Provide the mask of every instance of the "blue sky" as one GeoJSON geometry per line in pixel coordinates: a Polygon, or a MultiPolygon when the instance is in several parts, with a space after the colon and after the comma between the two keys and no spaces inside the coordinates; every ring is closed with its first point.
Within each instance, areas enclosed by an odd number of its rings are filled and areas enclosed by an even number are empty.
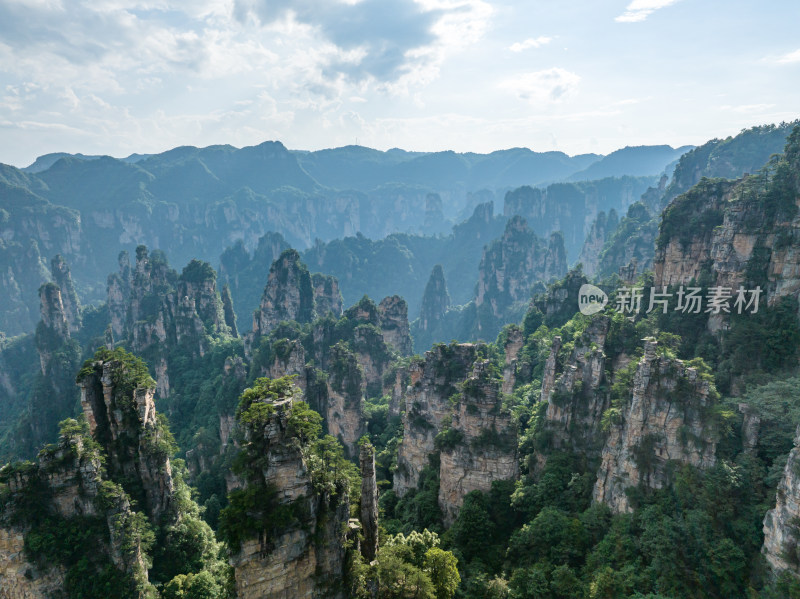
{"type": "Polygon", "coordinates": [[[156,152],[180,145],[230,144],[243,147],[274,138],[294,149],[316,149],[356,143],[381,149],[488,151],[521,145],[532,149],[606,153],[627,145],[658,144],[685,145],[734,134],[746,126],[800,118],[800,4],[795,0],[774,0],[768,3],[734,0],[538,0],[493,2],[484,0],[117,0],[0,0],[0,162],[24,167],[40,154],[57,151],[126,155],[135,152],[156,152]]]}

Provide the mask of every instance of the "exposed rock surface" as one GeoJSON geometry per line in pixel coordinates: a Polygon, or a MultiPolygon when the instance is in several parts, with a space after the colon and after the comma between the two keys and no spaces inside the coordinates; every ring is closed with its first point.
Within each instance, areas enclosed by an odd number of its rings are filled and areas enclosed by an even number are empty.
{"type": "Polygon", "coordinates": [[[171,350],[180,345],[186,351],[197,356],[203,356],[208,348],[207,336],[228,336],[236,329],[231,311],[226,313],[224,302],[217,289],[216,275],[210,265],[196,260],[191,261],[180,274],[170,268],[163,253],[158,251],[150,253],[145,246],[138,246],[136,253],[136,266],[131,270],[127,254],[123,252],[119,257],[120,271],[109,276],[107,290],[108,298],[107,302],[114,338],[126,340],[131,350],[147,356],[156,369],[159,397],[170,391],[169,368],[171,350]]]}
{"type": "Polygon", "coordinates": [[[125,375],[127,367],[118,361],[94,361],[90,371],[82,372],[79,383],[81,390],[81,406],[92,434],[106,450],[108,458],[106,465],[112,477],[138,481],[148,514],[155,521],[171,511],[174,500],[173,494],[175,489],[169,456],[159,449],[159,444],[164,442],[164,432],[157,419],[154,401],[155,386],[145,380],[141,381],[142,386],[131,388],[119,384],[120,377],[125,375]]]}
{"type": "Polygon", "coordinates": [[[326,275],[318,273],[314,273],[311,278],[313,292],[315,313],[319,316],[323,316],[330,313],[337,318],[341,316],[343,309],[343,302],[337,278],[330,275],[326,275]]]}
{"type": "Polygon", "coordinates": [[[592,223],[601,211],[608,213],[612,208],[622,214],[654,182],[656,178],[632,177],[625,176],[620,178],[608,178],[596,181],[589,181],[566,184],[562,183],[553,184],[545,188],[535,188],[524,186],[507,193],[504,202],[504,214],[508,217],[519,215],[525,217],[537,235],[547,236],[556,231],[561,231],[564,236],[564,244],[571,263],[575,261],[591,228],[592,223]]]}
{"type": "Polygon", "coordinates": [[[365,423],[362,414],[363,392],[363,372],[356,355],[343,344],[338,344],[332,348],[332,353],[327,384],[326,421],[329,434],[339,439],[349,456],[356,456],[357,442],[366,431],[365,423]]]}
{"type": "Polygon", "coordinates": [[[653,489],[661,488],[668,483],[668,464],[674,462],[691,465],[702,470],[714,465],[718,435],[712,414],[716,393],[696,369],[684,366],[681,361],[658,355],[656,341],[645,340],[644,354],[639,362],[634,376],[631,397],[621,410],[621,422],[612,426],[602,453],[602,459],[593,495],[595,501],[606,503],[615,512],[630,511],[631,506],[625,490],[629,487],[640,485],[653,489]]]}
{"type": "Polygon", "coordinates": [[[234,310],[232,298],[230,293],[230,289],[228,285],[224,285],[221,295],[225,323],[230,330],[233,337],[238,337],[238,332],[236,324],[236,315],[234,310]]]}
{"type": "Polygon", "coordinates": [[[69,266],[61,255],[56,255],[51,262],[51,270],[54,282],[60,289],[65,315],[69,324],[70,331],[75,332],[79,330],[81,325],[80,304],[71,276],[69,266]]]}
{"type": "Polygon", "coordinates": [[[410,384],[405,397],[404,435],[398,449],[397,468],[394,478],[394,489],[401,498],[409,489],[417,488],[421,471],[429,462],[429,457],[436,452],[435,437],[442,428],[442,422],[452,414],[452,407],[448,398],[458,391],[456,385],[467,377],[476,358],[476,346],[472,344],[455,344],[448,346],[441,344],[426,352],[423,362],[412,363],[409,372],[410,384]]]}
{"type": "Polygon", "coordinates": [[[253,531],[253,537],[244,541],[239,551],[232,555],[231,562],[235,570],[237,596],[241,599],[298,599],[303,598],[336,599],[343,596],[340,590],[344,564],[344,534],[349,515],[349,503],[346,492],[334,499],[315,493],[309,470],[300,444],[288,427],[294,399],[290,397],[270,402],[273,409],[266,421],[256,427],[248,426],[244,433],[248,443],[256,442],[263,451],[261,459],[267,462],[260,474],[263,484],[278,491],[277,502],[284,506],[302,506],[295,513],[302,514],[302,522],[284,526],[272,531],[253,531]]]}
{"type": "MultiPolygon", "coordinates": [[[[710,276],[709,286],[731,287],[735,299],[737,289],[743,285],[750,290],[756,282],[764,285],[764,299],[771,303],[782,296],[795,295],[800,291],[800,250],[792,240],[800,237],[800,218],[780,211],[770,216],[766,211],[763,199],[750,188],[758,183],[752,177],[738,183],[722,182],[710,182],[677,199],[666,213],[659,240],[655,264],[655,285],[684,285],[706,273],[710,276]],[[706,227],[695,227],[690,235],[679,234],[672,228],[681,209],[689,210],[693,219],[706,223],[706,227]]],[[[800,202],[800,191],[795,191],[795,202],[800,202]]]]}
{"type": "Polygon", "coordinates": [[[296,250],[286,250],[272,265],[259,309],[253,315],[253,332],[258,335],[266,335],[283,320],[293,320],[303,324],[312,321],[314,310],[314,296],[310,275],[296,250]]]}
{"type": "Polygon", "coordinates": [[[450,298],[447,289],[444,273],[441,264],[436,264],[433,269],[427,283],[421,305],[420,318],[418,325],[419,329],[426,332],[435,330],[442,320],[450,305],[450,298]]]}
{"type": "Polygon", "coordinates": [[[604,247],[605,243],[609,240],[619,224],[619,218],[616,210],[612,208],[607,215],[605,211],[600,211],[593,222],[582,247],[578,260],[583,266],[583,272],[590,277],[594,276],[598,270],[600,255],[604,247]]]}
{"type": "Polygon", "coordinates": [[[542,383],[541,400],[547,402],[545,419],[552,449],[575,450],[590,456],[598,456],[604,436],[600,429],[603,414],[610,404],[610,396],[608,392],[607,368],[611,368],[606,355],[606,340],[609,332],[610,318],[604,315],[597,315],[592,320],[563,364],[559,364],[559,355],[561,351],[561,337],[555,337],[544,368],[542,383]]]}
{"type": "Polygon", "coordinates": [[[800,428],[798,428],[793,448],[790,453],[778,488],[775,508],[767,512],[763,522],[764,542],[762,551],[769,565],[776,574],[788,570],[796,575],[800,575],[796,560],[789,561],[788,556],[795,555],[800,544],[800,532],[797,525],[800,514],[800,459],[800,428]]]}
{"type": "Polygon", "coordinates": [[[512,392],[515,386],[517,378],[517,359],[520,351],[524,344],[524,337],[523,332],[517,325],[512,325],[509,330],[507,338],[504,345],[505,361],[503,372],[502,392],[508,394],[512,392]]]}
{"type": "Polygon", "coordinates": [[[412,355],[412,343],[409,324],[407,303],[402,297],[395,295],[383,299],[378,306],[379,324],[385,343],[391,346],[403,356],[412,355]]]}
{"type": "Polygon", "coordinates": [[[418,485],[422,468],[438,462],[434,458],[438,455],[439,492],[438,501],[446,524],[452,523],[457,516],[465,495],[474,490],[489,491],[494,480],[512,479],[517,476],[516,433],[509,414],[502,410],[501,378],[488,360],[478,359],[478,346],[471,344],[439,345],[425,354],[424,362],[413,363],[409,371],[410,381],[405,397],[404,434],[398,450],[398,465],[394,479],[394,489],[401,497],[418,485]]]}
{"type": "Polygon", "coordinates": [[[363,443],[360,449],[359,460],[362,483],[361,487],[360,522],[363,533],[363,541],[361,545],[361,552],[367,563],[375,559],[378,548],[378,496],[375,469],[375,456],[374,447],[369,443],[363,443]]]}
{"type": "Polygon", "coordinates": [[[132,516],[131,505],[126,495],[111,495],[102,487],[103,473],[99,452],[87,445],[83,436],[72,431],[62,435],[57,445],[48,446],[40,452],[37,463],[22,468],[9,464],[0,470],[0,485],[6,485],[8,494],[0,511],[0,596],[4,599],[36,599],[61,596],[65,586],[65,571],[59,564],[31,559],[24,550],[24,539],[30,527],[24,516],[26,510],[37,509],[56,518],[67,520],[86,517],[98,517],[104,520],[108,530],[108,540],[96,539],[97,545],[91,549],[98,554],[107,556],[116,568],[146,583],[147,571],[139,539],[125,538],[126,533],[122,524],[132,516]],[[31,501],[39,502],[36,506],[29,505],[31,501]]]}
{"type": "Polygon", "coordinates": [[[517,458],[517,435],[509,413],[501,411],[500,381],[491,375],[489,360],[477,360],[463,386],[464,391],[452,412],[451,428],[458,435],[459,441],[440,450],[440,483],[438,500],[445,524],[450,525],[455,519],[466,495],[475,490],[489,492],[493,481],[500,480],[516,479],[518,475],[517,458]]]}
{"type": "Polygon", "coordinates": [[[15,528],[0,528],[0,599],[42,599],[56,595],[64,586],[65,574],[62,568],[56,566],[42,569],[29,561],[24,551],[24,535],[22,531],[15,528]]]}
{"type": "Polygon", "coordinates": [[[563,237],[558,233],[553,233],[547,245],[540,241],[529,228],[524,218],[515,215],[508,223],[502,237],[486,248],[480,264],[475,303],[479,309],[486,302],[495,318],[502,316],[509,307],[518,302],[526,302],[530,299],[532,287],[534,283],[562,277],[567,271],[567,263],[563,243],[563,237]]]}

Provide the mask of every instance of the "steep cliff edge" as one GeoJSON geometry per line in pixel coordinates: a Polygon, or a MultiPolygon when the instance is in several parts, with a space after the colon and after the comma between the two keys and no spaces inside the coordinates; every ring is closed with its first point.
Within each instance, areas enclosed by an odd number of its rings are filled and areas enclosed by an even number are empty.
{"type": "Polygon", "coordinates": [[[541,401],[546,402],[545,423],[550,450],[576,451],[591,457],[597,457],[603,442],[604,435],[600,428],[603,415],[610,405],[609,373],[612,369],[612,359],[606,346],[612,319],[602,314],[593,318],[574,345],[574,349],[565,357],[559,358],[562,351],[562,340],[559,335],[554,338],[550,353],[544,366],[541,391],[541,401]]]}
{"type": "Polygon", "coordinates": [[[99,596],[94,592],[103,586],[121,597],[143,597],[148,588],[145,558],[146,541],[141,536],[142,522],[132,510],[130,499],[120,488],[104,480],[100,453],[85,429],[73,420],[64,422],[58,444],[44,448],[36,462],[5,466],[0,471],[0,597],[11,599],[57,596],[78,597],[99,596]],[[86,561],[78,564],[63,559],[64,550],[86,561]],[[91,546],[69,546],[87,537],[93,541],[91,546]],[[103,569],[102,574],[92,573],[93,568],[103,569]]]}
{"type": "Polygon", "coordinates": [[[229,309],[227,313],[216,283],[216,274],[209,264],[193,259],[179,274],[169,267],[165,254],[159,251],[149,252],[145,246],[139,246],[136,251],[136,264],[132,269],[127,254],[123,252],[119,257],[120,271],[108,277],[107,303],[114,339],[125,341],[128,348],[146,358],[154,367],[159,398],[170,396],[170,363],[179,353],[191,358],[202,357],[208,350],[211,338],[225,338],[235,333],[228,322],[233,319],[229,309]]]}
{"type": "Polygon", "coordinates": [[[7,597],[52,596],[86,599],[112,597],[144,599],[155,595],[153,583],[180,584],[188,576],[201,575],[209,587],[219,593],[225,584],[225,565],[218,561],[219,546],[209,526],[203,521],[183,479],[183,466],[174,469],[170,459],[175,447],[169,429],[156,412],[153,401],[155,386],[145,363],[124,351],[101,349],[82,368],[77,379],[81,388],[82,421],[63,420],[59,442],[40,451],[37,461],[6,465],[0,472],[0,538],[5,549],[0,550],[0,577],[7,597]]]}
{"type": "Polygon", "coordinates": [[[501,375],[499,368],[481,355],[484,348],[473,344],[439,344],[425,354],[424,362],[413,363],[409,370],[410,382],[405,395],[405,414],[403,418],[403,437],[398,449],[397,468],[394,478],[394,490],[400,498],[418,486],[422,472],[428,466],[436,466],[439,480],[438,502],[445,524],[454,522],[465,496],[473,490],[489,491],[493,481],[511,479],[517,476],[516,430],[508,413],[502,408],[501,375]]]}
{"type": "Polygon", "coordinates": [[[602,453],[601,462],[593,494],[594,500],[608,505],[616,512],[631,511],[631,503],[626,488],[638,486],[648,489],[659,489],[670,482],[669,467],[671,463],[687,464],[703,470],[713,466],[716,460],[715,452],[719,433],[713,410],[719,397],[705,373],[676,359],[660,355],[656,341],[645,340],[644,355],[638,363],[632,381],[631,396],[616,413],[607,415],[610,428],[602,453]]]}
{"type": "Polygon", "coordinates": [[[510,414],[502,409],[501,382],[498,369],[488,360],[478,360],[473,363],[472,371],[462,385],[463,390],[452,410],[451,418],[448,428],[439,432],[440,470],[439,504],[446,526],[453,523],[467,494],[473,491],[489,492],[494,480],[513,480],[518,477],[517,454],[517,433],[510,414]]]}
{"type": "Polygon", "coordinates": [[[800,529],[798,529],[798,518],[800,518],[800,478],[797,473],[800,469],[800,430],[798,428],[795,439],[795,445],[790,453],[777,490],[776,506],[766,514],[763,525],[764,541],[762,551],[769,565],[775,573],[787,571],[796,576],[800,575],[800,570],[797,559],[797,553],[800,542],[800,529]]]}
{"type": "Polygon", "coordinates": [[[237,596],[241,599],[274,599],[294,597],[342,598],[345,555],[344,534],[349,515],[349,501],[345,463],[336,445],[318,438],[321,428],[319,415],[309,409],[288,378],[274,380],[258,379],[253,387],[244,392],[237,416],[241,429],[241,453],[236,470],[241,486],[230,494],[230,505],[221,514],[221,530],[232,551],[231,563],[235,570],[237,596]]]}
{"type": "Polygon", "coordinates": [[[773,304],[782,296],[796,296],[800,290],[800,253],[794,240],[800,237],[800,220],[797,210],[800,194],[800,126],[788,138],[784,155],[774,159],[757,174],[748,176],[738,181],[704,180],[685,194],[675,199],[665,212],[659,233],[654,269],[656,285],[682,285],[705,276],[711,286],[732,288],[734,296],[738,287],[744,284],[749,290],[760,284],[768,303],[773,304]]]}

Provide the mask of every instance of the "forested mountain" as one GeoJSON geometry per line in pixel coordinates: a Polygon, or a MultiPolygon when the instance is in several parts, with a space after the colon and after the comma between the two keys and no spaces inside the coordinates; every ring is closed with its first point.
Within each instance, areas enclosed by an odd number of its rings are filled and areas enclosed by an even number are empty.
{"type": "MultiPolygon", "coordinates": [[[[361,235],[297,250],[278,233],[261,236],[254,255],[242,242],[223,252],[218,274],[208,262],[193,258],[174,270],[163,250],[141,246],[117,253],[100,307],[81,302],[68,256],[57,256],[48,264],[52,281],[38,287],[37,332],[0,340],[0,456],[11,462],[0,469],[0,597],[218,599],[279,597],[467,599],[678,598],[774,599],[800,596],[800,538],[798,350],[800,346],[800,128],[787,132],[783,151],[740,178],[700,178],[684,190],[667,178],[631,206],[618,224],[610,209],[587,231],[594,246],[606,231],[628,238],[619,252],[652,250],[652,269],[594,277],[609,301],[589,315],[578,311],[588,273],[570,264],[563,232],[540,233],[524,214],[496,216],[487,202],[448,236],[394,235],[377,242],[361,235]],[[393,275],[418,290],[417,309],[390,285],[393,275]],[[434,342],[453,327],[463,327],[470,341],[434,342]],[[675,192],[663,212],[653,217],[657,200],[675,192]],[[640,232],[655,217],[658,225],[649,238],[640,232]],[[474,265],[468,288],[460,264],[474,265]]],[[[703,171],[729,156],[728,168],[746,168],[734,138],[700,160],[703,171]]],[[[744,131],[740,146],[761,151],[774,142],[775,128],[744,131]]],[[[516,202],[538,190],[526,187],[509,194],[508,205],[560,207],[547,188],[532,203],[516,202]]],[[[15,187],[50,184],[10,170],[15,187]]],[[[128,172],[147,189],[152,171],[128,172]]],[[[572,188],[585,194],[582,207],[599,184],[572,188]]],[[[679,162],[683,178],[698,155],[679,162]]]]}
{"type": "Polygon", "coordinates": [[[290,152],[279,142],[269,142],[239,149],[231,146],[180,147],[155,155],[132,155],[124,159],[55,153],[42,157],[24,170],[0,164],[0,264],[4,293],[1,302],[0,330],[11,336],[32,330],[36,322],[36,289],[49,279],[45,264],[57,253],[69,260],[79,295],[87,303],[103,301],[105,274],[115,267],[115,255],[122,250],[133,251],[140,243],[163,251],[181,264],[195,258],[215,262],[225,249],[241,241],[248,252],[256,250],[259,238],[270,232],[278,233],[293,247],[304,250],[317,244],[360,234],[377,242],[394,233],[425,235],[447,234],[455,224],[467,219],[478,204],[499,199],[508,188],[562,179],[600,158],[594,154],[570,157],[560,152],[537,153],[522,149],[483,154],[382,152],[354,146],[316,152],[290,152]]]}
{"type": "MultiPolygon", "coordinates": [[[[618,229],[603,224],[599,218],[592,226],[592,232],[580,256],[587,274],[609,276],[635,259],[639,272],[652,267],[653,253],[653,241],[657,233],[661,212],[678,195],[687,191],[704,178],[738,178],[745,174],[757,172],[772,156],[782,151],[787,138],[798,122],[752,127],[724,140],[714,139],[682,155],[675,166],[671,177],[663,176],[658,186],[649,189],[641,197],[642,205],[629,207],[630,212],[620,220],[618,229]]],[[[606,212],[601,219],[607,219],[606,212]]]]}

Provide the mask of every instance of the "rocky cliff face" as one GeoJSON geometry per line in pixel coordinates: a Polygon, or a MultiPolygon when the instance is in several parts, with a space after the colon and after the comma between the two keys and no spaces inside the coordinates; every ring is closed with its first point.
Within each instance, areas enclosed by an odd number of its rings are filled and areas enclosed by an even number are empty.
{"type": "Polygon", "coordinates": [[[447,346],[439,344],[425,354],[424,362],[411,364],[410,381],[405,397],[404,434],[398,450],[398,467],[395,473],[394,489],[400,497],[417,486],[423,468],[439,459],[439,504],[447,525],[455,520],[465,495],[474,490],[489,491],[492,481],[515,478],[517,474],[516,433],[509,415],[502,411],[500,390],[502,382],[498,371],[488,360],[478,359],[478,346],[471,344],[454,344],[447,346]]]}
{"type": "Polygon", "coordinates": [[[412,343],[409,324],[407,303],[402,297],[395,295],[383,299],[378,306],[379,326],[385,343],[393,348],[403,356],[412,355],[412,343]]]}
{"type": "Polygon", "coordinates": [[[362,414],[363,395],[365,386],[363,371],[358,358],[345,344],[340,343],[332,348],[327,385],[327,396],[325,404],[325,415],[329,434],[339,439],[349,456],[355,456],[357,452],[357,442],[366,431],[365,423],[362,414]]]}
{"type": "Polygon", "coordinates": [[[545,418],[551,448],[574,451],[597,457],[603,442],[604,435],[601,429],[602,416],[611,403],[608,389],[607,370],[612,367],[606,353],[606,343],[610,326],[610,317],[599,315],[594,317],[563,363],[558,363],[561,350],[561,338],[556,335],[544,368],[542,383],[541,400],[548,403],[545,418]]]}
{"type": "Polygon", "coordinates": [[[311,278],[313,292],[315,313],[319,316],[324,316],[330,313],[337,318],[341,316],[343,309],[343,302],[337,278],[330,275],[326,275],[319,273],[314,273],[311,278]]]}
{"type": "Polygon", "coordinates": [[[30,394],[22,418],[15,424],[16,432],[10,442],[17,456],[32,456],[43,443],[56,438],[58,422],[73,414],[76,397],[73,374],[80,364],[80,349],[77,341],[71,338],[70,329],[59,286],[53,283],[47,283],[40,288],[40,308],[41,318],[34,337],[35,348],[39,358],[39,370],[32,385],[21,381],[17,384],[20,388],[17,392],[24,391],[30,386],[30,394]]]}
{"type": "Polygon", "coordinates": [[[360,521],[364,539],[361,545],[361,552],[367,564],[376,558],[378,547],[378,496],[375,469],[375,456],[374,447],[369,443],[363,443],[360,448],[359,459],[362,483],[361,488],[360,515],[360,521]]]}
{"type": "Polygon", "coordinates": [[[633,380],[630,400],[624,404],[611,427],[602,452],[601,462],[593,495],[595,501],[604,502],[617,512],[630,511],[631,507],[625,489],[637,485],[652,489],[661,488],[669,482],[668,468],[670,463],[688,464],[702,470],[714,464],[718,434],[712,412],[717,395],[710,383],[695,368],[686,366],[682,361],[658,355],[656,341],[646,340],[643,356],[637,365],[633,380]]]}
{"type": "Polygon", "coordinates": [[[191,355],[203,356],[208,348],[208,336],[226,336],[233,333],[228,324],[232,314],[226,315],[225,307],[216,285],[216,274],[208,264],[193,259],[179,274],[169,266],[163,253],[158,251],[150,253],[145,246],[138,246],[135,267],[131,269],[127,254],[123,253],[119,256],[120,271],[108,277],[107,302],[114,339],[125,339],[129,348],[139,354],[147,356],[156,371],[159,395],[163,397],[170,392],[169,365],[172,350],[179,346],[191,355]]]}
{"type": "Polygon", "coordinates": [[[6,169],[17,172],[13,176],[22,187],[16,187],[4,176],[11,174],[5,171],[0,176],[0,197],[4,198],[0,214],[0,316],[0,329],[10,337],[33,331],[38,319],[38,300],[37,291],[41,285],[52,279],[45,257],[60,254],[67,256],[74,261],[80,249],[80,216],[77,212],[64,207],[50,204],[35,194],[44,187],[32,182],[25,174],[4,165],[1,170],[6,169]]]}
{"type": "Polygon", "coordinates": [[[571,262],[577,258],[593,222],[601,211],[608,213],[612,208],[619,213],[624,211],[644,193],[648,186],[653,183],[655,178],[643,177],[623,177],[576,183],[560,183],[551,185],[543,189],[524,186],[507,193],[504,202],[504,214],[509,218],[516,215],[526,218],[537,235],[547,236],[556,231],[561,231],[564,236],[564,244],[571,262]]]}
{"type": "Polygon", "coordinates": [[[60,255],[56,255],[51,262],[51,271],[54,283],[60,287],[65,314],[70,327],[70,331],[75,332],[79,330],[81,326],[80,303],[72,280],[69,266],[64,258],[60,255]]]}
{"type": "Polygon", "coordinates": [[[772,303],[782,296],[796,296],[800,289],[800,252],[793,240],[800,236],[800,221],[797,208],[800,197],[800,185],[797,174],[800,170],[800,130],[790,137],[786,155],[777,161],[772,169],[737,181],[705,180],[683,195],[675,199],[665,212],[659,235],[654,269],[656,285],[681,285],[705,275],[710,286],[732,287],[734,296],[739,285],[751,290],[757,284],[762,287],[766,301],[772,303]],[[687,227],[686,222],[696,225],[687,227]]]}
{"type": "Polygon", "coordinates": [[[420,314],[420,319],[417,326],[422,331],[426,332],[435,330],[442,320],[450,305],[450,298],[448,293],[443,270],[441,265],[438,264],[434,266],[425,289],[420,314]]]}
{"type": "Polygon", "coordinates": [[[443,423],[453,412],[448,398],[458,391],[457,385],[467,377],[476,358],[476,346],[472,344],[454,344],[450,346],[438,345],[425,354],[423,362],[412,364],[409,370],[410,383],[405,396],[405,415],[403,420],[404,434],[398,449],[397,468],[394,479],[394,489],[400,497],[410,489],[416,488],[421,471],[429,462],[429,457],[436,453],[435,437],[443,427],[443,423]]]}
{"type": "Polygon", "coordinates": [[[776,574],[785,571],[791,572],[796,575],[800,574],[795,556],[800,542],[800,531],[797,525],[800,514],[800,478],[797,473],[800,469],[800,429],[798,429],[794,446],[790,454],[783,472],[783,476],[778,486],[776,503],[775,507],[766,514],[763,525],[764,541],[762,551],[769,565],[776,574]]]}
{"type": "Polygon", "coordinates": [[[311,322],[315,316],[323,316],[329,313],[338,318],[342,313],[342,298],[336,278],[331,276],[316,274],[312,277],[301,260],[298,251],[289,249],[284,251],[272,265],[259,308],[253,314],[253,336],[263,336],[268,334],[282,321],[295,321],[301,324],[311,322]]]}
{"type": "Polygon", "coordinates": [[[475,490],[489,492],[493,481],[514,479],[518,478],[517,455],[517,435],[509,413],[501,411],[500,380],[490,372],[492,367],[488,360],[477,360],[463,386],[463,392],[457,404],[452,411],[449,434],[457,437],[459,441],[441,446],[439,502],[445,524],[450,525],[455,519],[466,495],[475,490]]]}
{"type": "Polygon", "coordinates": [[[91,560],[104,560],[125,576],[144,585],[142,591],[146,591],[147,569],[140,539],[129,535],[126,525],[134,516],[128,496],[103,485],[103,470],[99,452],[80,431],[77,422],[73,421],[62,433],[58,443],[42,449],[36,463],[22,467],[10,464],[0,470],[0,487],[5,493],[0,512],[0,597],[11,599],[61,596],[68,584],[66,569],[52,556],[28,554],[24,540],[31,531],[41,534],[42,519],[52,518],[84,523],[87,531],[98,519],[107,532],[102,538],[92,539],[91,560]]]}
{"type": "Polygon", "coordinates": [[[112,359],[96,361],[82,371],[79,380],[81,391],[81,405],[92,435],[106,450],[108,456],[106,466],[112,478],[135,481],[128,491],[135,499],[141,500],[152,520],[157,521],[172,511],[175,487],[168,453],[164,448],[167,434],[157,419],[154,401],[155,387],[146,370],[132,371],[136,369],[135,363],[124,363],[112,359]],[[124,377],[137,382],[135,387],[128,381],[121,384],[124,377]]]}
{"type": "Polygon", "coordinates": [[[581,250],[578,260],[583,266],[583,271],[587,276],[592,277],[598,272],[600,255],[607,241],[609,240],[619,224],[619,218],[616,210],[612,208],[607,215],[604,211],[599,212],[596,218],[592,223],[581,250]]]}
{"type": "Polygon", "coordinates": [[[598,257],[596,274],[602,277],[607,277],[617,273],[619,269],[635,261],[640,265],[641,269],[652,270],[654,247],[660,218],[659,213],[650,211],[643,202],[637,202],[630,207],[625,215],[605,243],[598,257]]]}
{"type": "Polygon", "coordinates": [[[504,347],[505,362],[503,372],[502,392],[506,394],[512,393],[517,381],[518,376],[517,367],[517,361],[520,351],[524,345],[524,335],[522,330],[516,325],[512,325],[509,330],[504,347]]]}
{"type": "Polygon", "coordinates": [[[294,514],[288,525],[276,524],[268,530],[252,530],[252,537],[243,540],[238,551],[234,550],[231,560],[235,570],[237,596],[241,599],[286,599],[290,597],[327,598],[337,599],[343,596],[339,590],[343,574],[344,560],[344,533],[349,515],[349,503],[345,488],[335,497],[316,492],[303,446],[291,424],[294,396],[266,402],[269,406],[266,417],[245,425],[245,451],[257,448],[258,455],[251,456],[265,465],[244,482],[244,493],[252,486],[275,490],[274,504],[294,514]]]}
{"type": "Polygon", "coordinates": [[[229,329],[233,337],[238,337],[238,331],[236,323],[236,314],[234,310],[232,297],[228,285],[224,285],[221,295],[223,306],[223,311],[225,322],[229,329]]]}
{"type": "Polygon", "coordinates": [[[552,235],[546,247],[528,227],[524,218],[516,216],[508,222],[502,237],[484,250],[484,254],[480,264],[475,303],[479,309],[486,302],[495,317],[501,317],[514,303],[529,301],[533,284],[561,277],[567,272],[566,255],[563,245],[563,239],[557,232],[552,235]]]}

